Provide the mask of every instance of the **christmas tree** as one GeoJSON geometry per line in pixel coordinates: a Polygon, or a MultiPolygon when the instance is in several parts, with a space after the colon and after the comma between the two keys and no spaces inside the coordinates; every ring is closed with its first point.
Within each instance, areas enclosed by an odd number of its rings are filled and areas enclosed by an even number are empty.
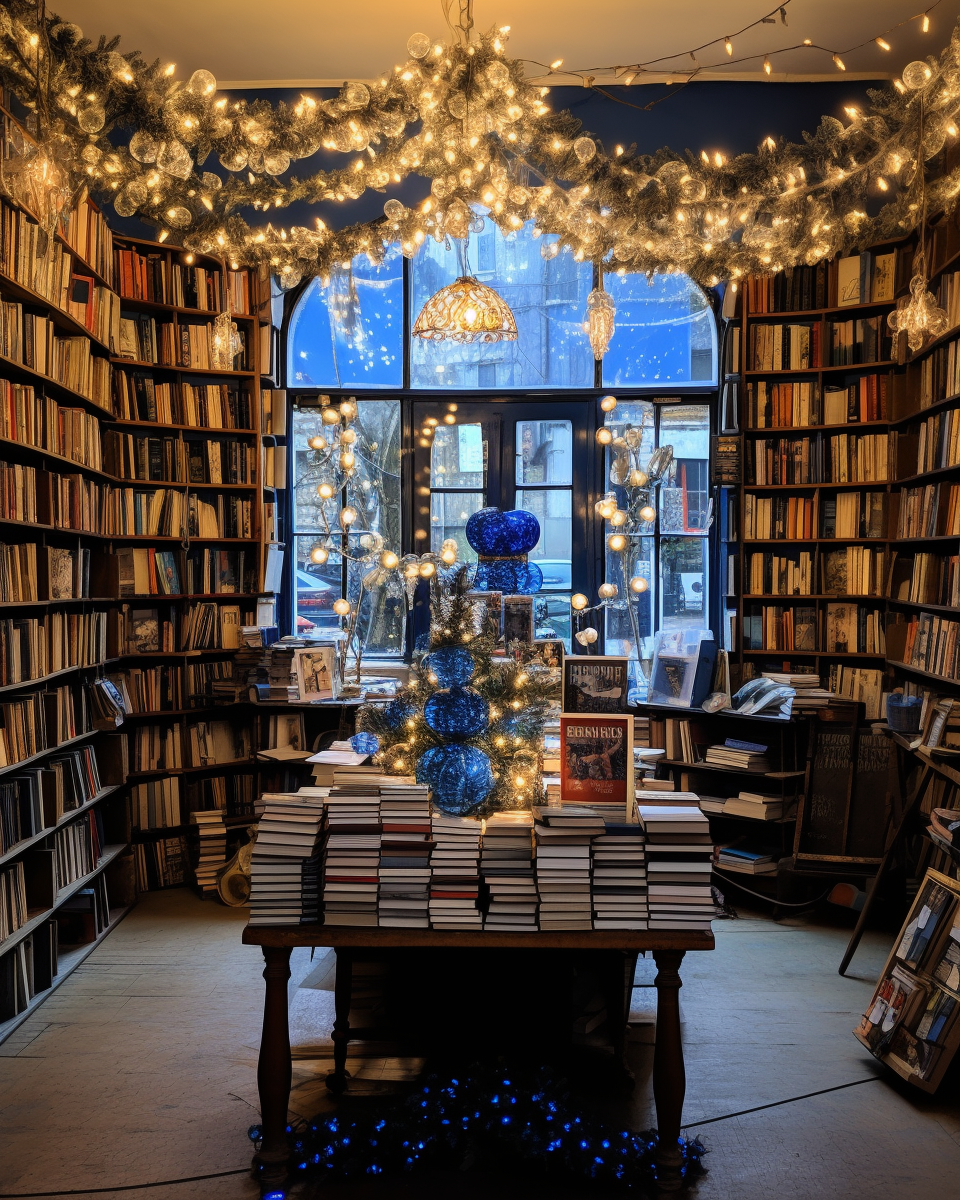
{"type": "Polygon", "coordinates": [[[528,808],[543,800],[542,757],[544,715],[557,686],[553,672],[538,664],[525,664],[515,656],[493,657],[498,642],[487,626],[483,601],[468,593],[473,568],[462,566],[432,582],[430,649],[416,658],[411,683],[385,707],[367,706],[360,710],[358,728],[376,735],[380,743],[374,761],[388,773],[415,776],[431,788],[435,806],[448,813],[481,816],[497,811],[528,808]]]}

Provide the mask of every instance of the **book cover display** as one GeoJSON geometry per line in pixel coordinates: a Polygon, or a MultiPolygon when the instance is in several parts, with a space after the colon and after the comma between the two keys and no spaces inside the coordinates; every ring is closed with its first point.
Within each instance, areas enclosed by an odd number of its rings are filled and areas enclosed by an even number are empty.
{"type": "Polygon", "coordinates": [[[631,811],[633,798],[633,717],[628,715],[600,714],[594,715],[563,713],[560,718],[561,767],[560,802],[589,806],[593,802],[609,805],[622,805],[631,811]]]}
{"type": "Polygon", "coordinates": [[[626,714],[628,710],[627,698],[629,685],[627,656],[568,656],[563,662],[563,706],[566,713],[615,713],[626,714]]]}

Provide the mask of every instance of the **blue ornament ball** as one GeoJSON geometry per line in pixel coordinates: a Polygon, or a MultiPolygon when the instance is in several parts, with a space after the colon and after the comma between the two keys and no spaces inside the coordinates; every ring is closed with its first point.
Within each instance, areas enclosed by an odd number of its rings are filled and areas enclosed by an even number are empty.
{"type": "Polygon", "coordinates": [[[539,591],[543,581],[542,571],[538,565],[521,560],[499,560],[501,561],[482,562],[477,565],[474,587],[481,591],[499,591],[506,595],[533,595],[539,591]]]}
{"type": "Polygon", "coordinates": [[[371,755],[375,754],[380,748],[380,743],[379,739],[375,734],[368,732],[360,732],[350,737],[349,741],[352,748],[357,754],[371,755]]]}
{"type": "Polygon", "coordinates": [[[430,653],[424,662],[428,670],[436,675],[440,686],[446,688],[466,685],[473,676],[476,666],[473,656],[466,649],[459,647],[442,647],[430,653]]]}
{"type": "Polygon", "coordinates": [[[472,746],[454,744],[429,748],[421,757],[417,765],[416,776],[418,783],[426,784],[431,790],[434,805],[452,816],[465,814],[482,803],[495,785],[489,760],[484,752],[472,746]]]}
{"type": "Polygon", "coordinates": [[[536,546],[540,537],[540,526],[536,516],[524,510],[512,510],[505,512],[493,507],[487,507],[479,510],[470,516],[466,526],[466,535],[468,543],[479,555],[495,557],[516,556],[526,554],[536,546]]]}
{"type": "Polygon", "coordinates": [[[408,699],[404,697],[397,697],[388,703],[383,710],[383,716],[388,727],[394,730],[400,729],[416,712],[416,706],[408,699]]]}
{"type": "Polygon", "coordinates": [[[459,741],[475,736],[487,728],[489,721],[489,710],[487,701],[474,688],[454,687],[436,692],[428,699],[424,707],[424,719],[431,730],[444,737],[459,741]]]}

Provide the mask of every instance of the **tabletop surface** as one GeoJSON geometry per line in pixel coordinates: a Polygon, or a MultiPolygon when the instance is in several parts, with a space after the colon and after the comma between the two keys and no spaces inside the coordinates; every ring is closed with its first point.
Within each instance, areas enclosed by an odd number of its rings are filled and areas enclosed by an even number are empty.
{"type": "Polygon", "coordinates": [[[490,949],[655,950],[699,951],[715,949],[715,940],[712,932],[686,930],[605,930],[517,932],[329,926],[306,924],[285,926],[247,925],[242,933],[244,944],[272,947],[323,946],[351,948],[376,948],[399,947],[419,948],[440,947],[490,949]]]}

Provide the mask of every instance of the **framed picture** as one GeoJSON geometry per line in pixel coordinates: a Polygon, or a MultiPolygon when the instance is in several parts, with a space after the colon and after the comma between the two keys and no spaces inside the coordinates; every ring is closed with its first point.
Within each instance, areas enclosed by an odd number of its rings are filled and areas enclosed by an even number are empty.
{"type": "Polygon", "coordinates": [[[633,716],[573,714],[563,713],[560,718],[561,802],[588,805],[595,803],[624,805],[629,809],[632,799],[633,751],[632,746],[633,716]]]}
{"type": "Polygon", "coordinates": [[[597,656],[575,655],[566,657],[563,661],[563,711],[569,713],[627,713],[629,681],[628,674],[628,658],[624,656],[597,656]]]}
{"type": "Polygon", "coordinates": [[[323,646],[307,649],[301,649],[296,651],[296,671],[301,701],[317,702],[336,698],[338,692],[336,666],[336,652],[333,646],[323,646]]]}
{"type": "Polygon", "coordinates": [[[535,640],[533,596],[524,595],[503,596],[503,633],[504,645],[508,652],[512,642],[531,643],[535,640]]]}
{"type": "Polygon", "coordinates": [[[524,664],[535,664],[558,671],[562,668],[564,660],[564,645],[562,639],[542,639],[523,644],[518,643],[516,655],[518,661],[524,664]]]}
{"type": "Polygon", "coordinates": [[[482,635],[487,634],[493,637],[495,641],[499,641],[502,629],[502,619],[503,597],[502,593],[498,591],[485,592],[481,591],[472,591],[467,593],[467,598],[473,602],[476,621],[477,632],[482,635]]]}

